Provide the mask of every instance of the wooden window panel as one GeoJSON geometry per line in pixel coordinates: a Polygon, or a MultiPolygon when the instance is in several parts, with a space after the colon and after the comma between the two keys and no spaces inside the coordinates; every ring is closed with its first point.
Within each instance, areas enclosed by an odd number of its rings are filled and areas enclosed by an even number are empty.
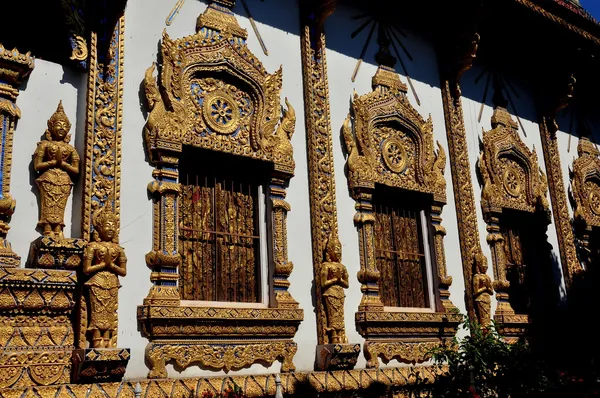
{"type": "Polygon", "coordinates": [[[380,288],[384,306],[395,307],[427,308],[430,306],[427,284],[426,260],[424,250],[422,229],[420,215],[417,211],[401,209],[384,205],[375,205],[375,224],[376,256],[377,266],[381,273],[381,279],[380,288]]]}
{"type": "Polygon", "coordinates": [[[258,185],[229,179],[221,179],[207,175],[201,176],[187,174],[181,178],[185,183],[182,187],[180,218],[180,251],[183,258],[180,276],[180,293],[183,300],[256,303],[260,302],[260,287],[259,251],[260,243],[258,221],[258,185]]]}

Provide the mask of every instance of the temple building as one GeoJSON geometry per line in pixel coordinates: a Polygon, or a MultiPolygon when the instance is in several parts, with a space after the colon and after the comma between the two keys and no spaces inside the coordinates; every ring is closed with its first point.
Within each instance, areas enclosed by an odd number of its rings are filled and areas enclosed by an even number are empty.
{"type": "Polygon", "coordinates": [[[418,379],[433,382],[440,369],[431,365],[430,351],[456,336],[465,315],[487,328],[493,323],[505,339],[548,339],[581,276],[592,272],[600,258],[600,103],[600,25],[577,1],[547,0],[375,2],[349,0],[62,0],[32,4],[14,1],[1,5],[0,59],[0,397],[35,396],[180,397],[238,387],[250,398],[294,393],[302,383],[330,392],[364,389],[376,381],[400,390],[418,379]]]}

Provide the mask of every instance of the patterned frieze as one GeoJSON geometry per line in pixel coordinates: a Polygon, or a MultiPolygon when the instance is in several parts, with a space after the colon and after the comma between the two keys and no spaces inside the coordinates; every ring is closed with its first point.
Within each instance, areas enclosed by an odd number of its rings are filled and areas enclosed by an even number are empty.
{"type": "MultiPolygon", "coordinates": [[[[243,394],[251,398],[269,396],[275,396],[278,385],[275,374],[265,375],[230,376],[218,377],[128,381],[117,383],[87,384],[70,384],[47,387],[23,387],[0,390],[0,398],[11,398],[27,396],[34,394],[46,397],[58,398],[65,396],[80,398],[91,396],[106,396],[118,398],[153,397],[177,397],[208,393],[215,395],[223,392],[228,388],[239,387],[243,394]]],[[[317,393],[331,393],[364,390],[376,384],[382,385],[397,390],[418,384],[424,386],[433,384],[439,376],[447,373],[447,367],[417,366],[374,369],[341,370],[325,372],[287,373],[279,375],[281,382],[281,392],[285,395],[308,391],[312,394],[317,393]]]]}
{"type": "Polygon", "coordinates": [[[0,345],[2,349],[0,355],[0,388],[36,386],[43,386],[69,383],[71,368],[71,355],[76,340],[72,322],[72,315],[76,300],[74,296],[76,291],[77,277],[75,271],[10,268],[0,268],[0,345]]]}

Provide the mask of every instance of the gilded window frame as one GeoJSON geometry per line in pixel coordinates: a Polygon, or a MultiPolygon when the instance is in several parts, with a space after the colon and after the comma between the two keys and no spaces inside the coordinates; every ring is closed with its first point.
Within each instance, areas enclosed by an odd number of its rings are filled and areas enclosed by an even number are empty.
{"type": "Polygon", "coordinates": [[[509,302],[509,295],[508,291],[510,284],[507,278],[507,268],[504,247],[504,238],[501,233],[504,210],[516,210],[536,215],[545,229],[550,222],[550,209],[546,196],[548,185],[546,176],[540,168],[535,150],[530,150],[519,136],[517,124],[504,107],[496,106],[492,118],[492,130],[484,131],[481,141],[481,151],[478,163],[478,170],[481,177],[482,187],[481,207],[488,234],[486,239],[491,247],[494,278],[493,286],[496,293],[497,305],[494,317],[500,333],[510,340],[523,336],[526,332],[530,317],[526,314],[516,314],[509,302]],[[508,174],[514,174],[519,189],[511,189],[508,179],[508,174]],[[503,158],[508,162],[509,166],[503,167],[503,158]]]}
{"type": "Polygon", "coordinates": [[[262,64],[250,51],[246,44],[247,32],[239,26],[230,8],[212,3],[198,19],[195,35],[173,40],[165,32],[161,43],[162,63],[158,81],[153,77],[154,65],[146,72],[145,89],[150,111],[144,131],[144,136],[150,161],[155,167],[149,189],[153,202],[153,249],[145,258],[151,270],[152,287],[142,306],[138,306],[138,317],[143,335],[151,341],[146,350],[146,360],[150,368],[149,378],[167,377],[166,364],[172,361],[179,370],[197,364],[214,369],[240,369],[258,362],[270,364],[277,360],[282,361],[282,372],[294,370],[293,357],[298,347],[293,339],[303,316],[303,312],[288,291],[293,264],[287,257],[286,217],[291,205],[285,200],[287,186],[295,168],[291,139],[295,125],[295,113],[289,102],[281,115],[280,94],[282,86],[282,68],[273,74],[267,73],[262,64]],[[213,306],[189,306],[181,303],[177,283],[181,259],[178,250],[178,197],[181,190],[178,180],[178,165],[184,145],[256,159],[272,165],[268,193],[271,222],[270,233],[272,256],[269,272],[272,279],[269,307],[243,308],[225,305],[213,306]],[[251,97],[253,112],[245,121],[236,113],[233,121],[239,134],[234,133],[228,123],[222,127],[211,120],[205,106],[211,101],[195,102],[191,78],[204,79],[213,78],[211,89],[202,91],[202,95],[219,97],[231,105],[237,105],[230,93],[239,88],[251,97]]]}
{"type": "Polygon", "coordinates": [[[449,298],[449,288],[453,278],[447,275],[443,241],[446,232],[441,223],[441,213],[446,201],[446,182],[444,176],[446,158],[444,148],[437,142],[438,151],[434,151],[433,128],[431,115],[426,121],[410,103],[406,95],[407,89],[393,69],[381,65],[373,79],[373,92],[361,96],[355,95],[352,102],[352,111],[344,123],[343,132],[347,154],[347,176],[350,194],[356,202],[356,213],[354,220],[358,231],[361,269],[358,276],[363,294],[355,319],[358,331],[366,340],[364,347],[368,367],[379,367],[378,357],[387,362],[393,359],[406,363],[420,363],[428,360],[430,348],[440,345],[443,340],[453,337],[462,318],[449,298]],[[437,289],[434,311],[391,311],[383,306],[379,293],[380,273],[377,269],[374,251],[374,220],[372,199],[377,184],[428,195],[433,199],[430,211],[430,241],[435,257],[430,260],[434,277],[433,289],[437,289]],[[411,162],[402,165],[399,169],[385,164],[380,147],[384,144],[375,140],[374,129],[383,123],[392,123],[401,128],[404,135],[415,148],[411,162]]]}

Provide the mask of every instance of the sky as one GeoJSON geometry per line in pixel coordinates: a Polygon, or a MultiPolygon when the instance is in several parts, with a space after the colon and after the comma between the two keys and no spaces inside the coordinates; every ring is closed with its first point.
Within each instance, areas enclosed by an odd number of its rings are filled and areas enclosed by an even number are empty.
{"type": "Polygon", "coordinates": [[[581,5],[588,11],[598,20],[600,21],[600,0],[580,0],[581,5]]]}

